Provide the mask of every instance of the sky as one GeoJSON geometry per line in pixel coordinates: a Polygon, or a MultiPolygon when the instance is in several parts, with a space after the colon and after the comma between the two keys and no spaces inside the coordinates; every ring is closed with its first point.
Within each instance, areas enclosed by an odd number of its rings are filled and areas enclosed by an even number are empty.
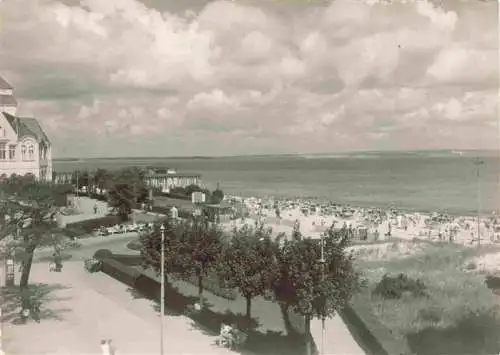
{"type": "Polygon", "coordinates": [[[499,149],[498,97],[498,5],[496,1],[462,0],[441,0],[438,4],[423,0],[393,0],[389,3],[373,0],[300,1],[296,0],[173,1],[155,0],[0,0],[0,75],[13,85],[19,105],[18,115],[37,117],[52,141],[54,157],[179,156],[339,152],[355,150],[499,149]]]}

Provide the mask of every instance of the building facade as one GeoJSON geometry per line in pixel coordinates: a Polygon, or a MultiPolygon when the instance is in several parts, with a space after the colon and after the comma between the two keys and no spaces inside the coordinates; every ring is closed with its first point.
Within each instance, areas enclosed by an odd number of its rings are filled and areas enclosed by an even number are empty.
{"type": "Polygon", "coordinates": [[[172,169],[159,167],[147,167],[145,174],[145,180],[148,187],[159,189],[164,192],[167,192],[172,189],[176,187],[185,187],[191,185],[196,185],[200,186],[201,182],[201,175],[197,174],[193,174],[179,173],[172,169]]]}
{"type": "Polygon", "coordinates": [[[37,119],[33,118],[21,117],[16,117],[17,103],[13,94],[13,88],[4,79],[0,77],[0,176],[4,175],[9,176],[13,174],[19,175],[32,174],[39,180],[52,181],[52,154],[50,141],[40,125],[37,119]]]}

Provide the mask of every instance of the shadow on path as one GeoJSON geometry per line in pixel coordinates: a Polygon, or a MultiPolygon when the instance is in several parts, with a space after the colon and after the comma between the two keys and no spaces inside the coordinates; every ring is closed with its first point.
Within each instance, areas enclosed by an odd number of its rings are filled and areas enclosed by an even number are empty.
{"type": "Polygon", "coordinates": [[[69,289],[69,287],[64,285],[58,284],[35,283],[28,286],[26,293],[22,294],[20,290],[19,286],[14,286],[4,287],[1,289],[2,303],[2,321],[14,324],[23,324],[20,314],[23,299],[30,297],[32,304],[38,304],[40,308],[37,313],[37,317],[40,321],[49,319],[54,320],[64,320],[63,314],[71,311],[71,309],[65,308],[57,308],[57,302],[70,299],[70,297],[66,297],[55,295],[59,291],[69,289]]]}

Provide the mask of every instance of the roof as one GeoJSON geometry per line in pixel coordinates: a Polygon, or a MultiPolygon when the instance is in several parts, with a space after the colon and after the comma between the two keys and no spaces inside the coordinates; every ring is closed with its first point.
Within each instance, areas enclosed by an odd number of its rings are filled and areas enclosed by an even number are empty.
{"type": "Polygon", "coordinates": [[[4,79],[0,76],[0,89],[4,90],[13,89],[11,85],[4,79]]]}
{"type": "Polygon", "coordinates": [[[38,120],[34,118],[21,117],[17,117],[4,112],[3,114],[18,136],[19,137],[27,136],[31,136],[35,137],[39,141],[44,141],[48,144],[51,142],[39,124],[38,120]]]}
{"type": "Polygon", "coordinates": [[[168,177],[177,178],[187,177],[192,178],[200,178],[201,176],[200,174],[192,173],[176,173],[158,174],[159,173],[152,175],[146,175],[147,180],[148,179],[151,179],[163,177],[168,178],[168,177]]]}
{"type": "MultiPolygon", "coordinates": [[[[17,102],[13,95],[0,95],[0,106],[17,106],[17,102]]],[[[1,86],[1,82],[0,84],[1,86]]]]}

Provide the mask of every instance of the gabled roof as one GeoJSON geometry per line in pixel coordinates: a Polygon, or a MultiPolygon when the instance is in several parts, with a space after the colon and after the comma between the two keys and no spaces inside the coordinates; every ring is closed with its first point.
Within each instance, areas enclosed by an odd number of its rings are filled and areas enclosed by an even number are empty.
{"type": "Polygon", "coordinates": [[[0,76],[0,90],[6,90],[13,89],[11,85],[4,79],[0,76]]]}
{"type": "Polygon", "coordinates": [[[17,107],[17,102],[13,95],[0,95],[0,106],[13,106],[17,107]]]}
{"type": "Polygon", "coordinates": [[[16,133],[20,138],[26,136],[32,136],[37,139],[38,142],[43,141],[47,144],[51,144],[47,136],[41,127],[39,123],[35,118],[17,117],[4,112],[3,114],[16,133]]]}

